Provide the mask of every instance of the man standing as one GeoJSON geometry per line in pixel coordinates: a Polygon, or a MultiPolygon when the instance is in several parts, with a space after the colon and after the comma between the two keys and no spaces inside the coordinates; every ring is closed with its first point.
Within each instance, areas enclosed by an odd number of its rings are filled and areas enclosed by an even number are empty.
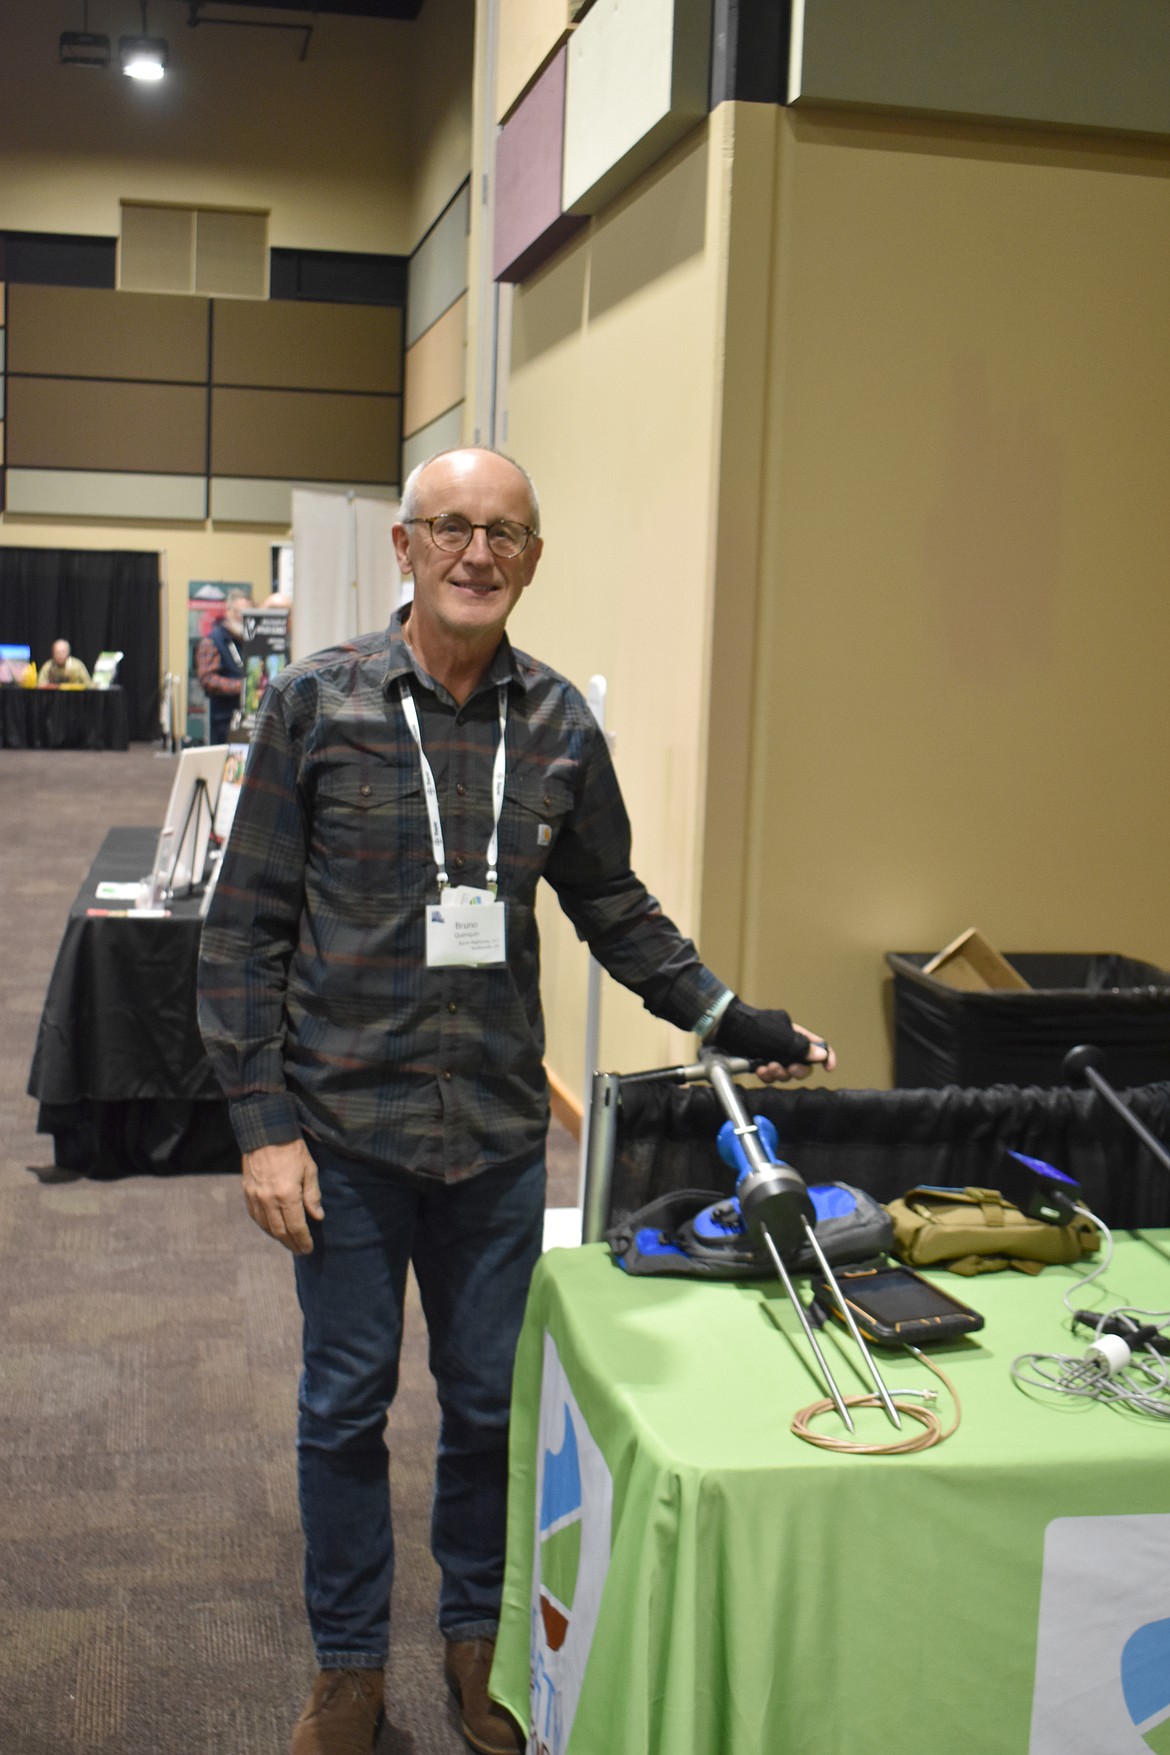
{"type": "Polygon", "coordinates": [[[244,614],[253,606],[247,593],[238,589],[229,591],[223,615],[213,625],[196,650],[196,672],[209,704],[209,744],[226,743],[229,739],[232,717],[241,704],[244,663],[239,643],[244,636],[244,614]]]}
{"type": "Polygon", "coordinates": [[[604,739],[581,695],[554,671],[512,648],[503,629],[542,555],[535,491],[521,468],[494,451],[464,448],[431,459],[408,478],[394,538],[400,568],[415,575],[415,600],[388,628],[286,669],[265,692],[240,803],[202,942],[200,1021],[232,1110],[252,1218],[294,1253],[305,1332],[298,1443],[307,1607],[321,1673],[292,1737],[292,1755],[356,1755],[372,1746],[381,1720],[393,1562],[384,1425],[395,1390],[407,1266],[415,1267],[442,1416],[432,1526],[446,1671],[468,1742],[485,1755],[522,1750],[525,1736],[486,1693],[503,1579],[509,1395],[514,1351],[542,1231],[547,1104],[534,906],[542,875],[600,961],[658,1015],[762,1063],[765,1077],[806,1074],[809,1060],[835,1065],[831,1050],[778,1013],[746,1008],[709,971],[631,871],[629,826],[604,739]]]}

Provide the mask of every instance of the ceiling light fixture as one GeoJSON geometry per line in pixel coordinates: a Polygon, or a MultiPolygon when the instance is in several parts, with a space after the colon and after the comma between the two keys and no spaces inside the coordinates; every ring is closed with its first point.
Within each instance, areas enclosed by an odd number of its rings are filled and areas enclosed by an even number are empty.
{"type": "Polygon", "coordinates": [[[143,81],[160,81],[165,75],[168,57],[168,45],[165,39],[150,36],[148,32],[146,0],[142,0],[142,34],[138,36],[124,36],[119,39],[119,52],[122,71],[126,76],[143,81]]]}
{"type": "Polygon", "coordinates": [[[83,29],[79,31],[66,31],[61,34],[59,40],[59,61],[63,65],[103,68],[108,67],[110,60],[110,40],[107,35],[89,32],[88,0],[83,0],[83,29]]]}

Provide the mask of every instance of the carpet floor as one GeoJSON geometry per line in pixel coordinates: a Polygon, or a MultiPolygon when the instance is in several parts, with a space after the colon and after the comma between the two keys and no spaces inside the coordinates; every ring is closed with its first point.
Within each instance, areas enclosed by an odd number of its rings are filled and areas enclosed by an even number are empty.
{"type": "MultiPolygon", "coordinates": [[[[36,1104],[24,1093],[40,1011],[67,910],[109,826],[162,823],[174,760],[137,745],[124,753],[0,751],[0,895],[3,899],[0,1064],[0,1750],[9,1755],[282,1755],[314,1670],[303,1614],[293,1446],[299,1327],[290,1258],[249,1221],[234,1177],[215,1175],[89,1181],[54,1169],[51,1138],[36,1135],[36,1104]]],[[[437,1409],[426,1362],[425,1328],[412,1284],[399,1391],[389,1423],[397,1556],[387,1720],[377,1755],[455,1755],[466,1748],[446,1700],[434,1610],[438,1575],[426,1544],[437,1409]]],[[[575,1201],[576,1144],[556,1126],[550,1141],[550,1204],[575,1201]]]]}

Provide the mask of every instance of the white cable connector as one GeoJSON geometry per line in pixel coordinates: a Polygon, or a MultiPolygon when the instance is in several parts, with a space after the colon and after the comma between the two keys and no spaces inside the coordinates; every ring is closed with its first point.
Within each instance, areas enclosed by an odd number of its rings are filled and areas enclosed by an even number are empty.
{"type": "Polygon", "coordinates": [[[1132,1355],[1130,1347],[1122,1337],[1111,1334],[1102,1334],[1085,1350],[1084,1357],[1086,1362],[1096,1367],[1101,1374],[1113,1379],[1130,1364],[1132,1355]]]}

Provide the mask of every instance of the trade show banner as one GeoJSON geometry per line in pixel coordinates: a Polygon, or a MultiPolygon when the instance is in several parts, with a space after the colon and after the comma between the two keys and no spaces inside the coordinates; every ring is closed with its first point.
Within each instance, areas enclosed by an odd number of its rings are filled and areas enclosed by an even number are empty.
{"type": "Polygon", "coordinates": [[[285,609],[265,609],[245,614],[243,639],[241,645],[245,671],[242,705],[244,725],[250,728],[268,685],[289,662],[289,612],[285,609]]]}
{"type": "Polygon", "coordinates": [[[1045,1537],[1032,1720],[1029,1755],[1104,1755],[1104,1751],[1170,1751],[1170,1621],[1167,1579],[1170,1574],[1170,1516],[1162,1514],[1062,1517],[1049,1522],[1045,1537]]]}
{"type": "Polygon", "coordinates": [[[531,1731],[529,1749],[537,1755],[564,1755],[572,1729],[610,1561],[613,1486],[611,1475],[569,1383],[552,1336],[546,1330],[539,1415],[532,1584],[530,1664],[531,1684],[531,1731]]]}

